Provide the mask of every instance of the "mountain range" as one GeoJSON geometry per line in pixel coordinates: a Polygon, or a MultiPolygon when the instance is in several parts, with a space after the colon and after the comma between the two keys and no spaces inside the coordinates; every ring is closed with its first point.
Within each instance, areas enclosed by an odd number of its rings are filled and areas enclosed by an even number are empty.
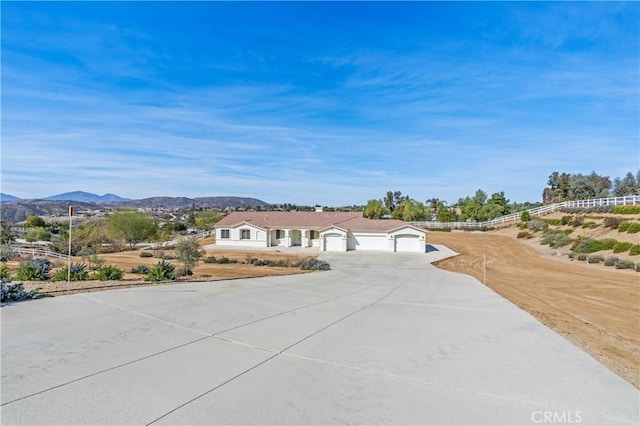
{"type": "Polygon", "coordinates": [[[1,218],[11,222],[20,222],[26,219],[29,215],[48,216],[65,216],[71,202],[78,211],[97,210],[101,206],[112,208],[180,208],[195,206],[200,207],[234,208],[261,207],[270,205],[261,200],[255,198],[228,196],[204,197],[191,198],[183,197],[153,197],[136,200],[125,199],[114,194],[99,195],[80,191],[76,191],[55,195],[40,199],[23,200],[9,194],[0,194],[0,199],[2,203],[1,218]]]}

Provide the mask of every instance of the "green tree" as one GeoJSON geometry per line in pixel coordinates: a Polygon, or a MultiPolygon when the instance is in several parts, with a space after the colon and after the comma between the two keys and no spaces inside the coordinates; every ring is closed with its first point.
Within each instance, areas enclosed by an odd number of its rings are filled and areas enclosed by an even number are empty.
{"type": "Polygon", "coordinates": [[[15,241],[15,235],[12,229],[12,223],[5,221],[0,221],[0,244],[10,244],[15,241]]]}
{"type": "MultiPolygon", "coordinates": [[[[629,171],[623,179],[615,178],[613,185],[613,195],[617,197],[620,196],[636,195],[640,195],[640,181],[637,181],[633,174],[629,171]]],[[[638,173],[640,177],[640,169],[638,173]]]]}
{"type": "Polygon", "coordinates": [[[25,221],[24,226],[26,227],[33,228],[38,227],[45,228],[46,226],[46,222],[41,217],[34,215],[29,215],[25,221]]]}
{"type": "Polygon", "coordinates": [[[153,217],[145,213],[129,210],[120,210],[109,214],[106,218],[106,225],[107,233],[111,238],[124,240],[129,245],[130,249],[134,249],[136,244],[145,241],[151,240],[157,235],[158,228],[153,217]]]}
{"type": "Polygon", "coordinates": [[[43,227],[35,227],[27,233],[25,238],[27,242],[46,241],[50,241],[52,236],[51,232],[47,230],[43,227]]]}
{"type": "Polygon", "coordinates": [[[196,238],[194,237],[190,237],[181,240],[176,244],[174,252],[176,257],[183,265],[185,273],[189,275],[193,274],[193,269],[197,266],[202,256],[204,256],[205,252],[200,246],[196,238]]]}
{"type": "Polygon", "coordinates": [[[453,222],[457,221],[457,213],[455,209],[456,208],[451,207],[449,208],[442,208],[438,210],[437,215],[437,221],[442,222],[453,222]]]}
{"type": "Polygon", "coordinates": [[[386,210],[384,206],[382,201],[374,199],[368,201],[364,209],[363,213],[364,217],[372,219],[380,219],[386,214],[386,210]]]}
{"type": "Polygon", "coordinates": [[[413,221],[424,221],[428,220],[428,214],[423,203],[416,201],[412,199],[406,198],[400,202],[392,214],[392,217],[406,221],[410,222],[413,221]]]}
{"type": "Polygon", "coordinates": [[[195,225],[198,229],[207,230],[212,229],[214,225],[224,217],[223,215],[212,211],[205,211],[195,214],[195,225]]]}

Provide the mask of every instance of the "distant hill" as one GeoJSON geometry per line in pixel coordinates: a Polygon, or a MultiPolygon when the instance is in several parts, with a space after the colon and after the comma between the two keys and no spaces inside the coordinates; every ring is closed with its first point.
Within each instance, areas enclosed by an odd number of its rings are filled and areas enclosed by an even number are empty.
{"type": "Polygon", "coordinates": [[[227,196],[218,196],[214,197],[198,197],[193,199],[201,206],[220,207],[257,207],[255,206],[265,207],[269,205],[269,204],[261,200],[254,198],[227,196]]]}
{"type": "MultiPolygon", "coordinates": [[[[67,217],[69,204],[68,201],[29,200],[22,200],[15,202],[2,202],[1,211],[1,219],[15,223],[24,221],[30,215],[60,217],[67,217]]],[[[95,210],[98,206],[94,203],[88,203],[74,202],[74,206],[77,212],[91,210],[95,210]]]]}
{"type": "Polygon", "coordinates": [[[100,196],[96,194],[80,191],[76,191],[50,196],[42,199],[44,200],[53,201],[65,200],[72,201],[95,203],[114,202],[124,202],[130,200],[128,199],[122,198],[114,194],[108,193],[100,196]]]}
{"type": "Polygon", "coordinates": [[[196,198],[176,197],[154,197],[128,201],[122,204],[123,206],[141,208],[180,208],[193,206],[202,207],[215,207],[222,208],[229,207],[233,208],[242,207],[268,206],[269,204],[261,200],[254,198],[226,196],[219,196],[215,197],[200,197],[196,198]]]}
{"type": "Polygon", "coordinates": [[[0,201],[9,202],[18,201],[21,199],[19,198],[9,194],[0,193],[0,201]]]}

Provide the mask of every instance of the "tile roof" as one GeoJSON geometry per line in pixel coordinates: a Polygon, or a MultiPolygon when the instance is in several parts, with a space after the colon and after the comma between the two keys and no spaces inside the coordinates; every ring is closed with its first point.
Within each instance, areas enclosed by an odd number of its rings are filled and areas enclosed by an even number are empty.
{"type": "Polygon", "coordinates": [[[370,219],[364,218],[362,212],[293,212],[271,211],[263,211],[259,212],[231,212],[216,224],[215,228],[233,227],[243,223],[247,223],[264,228],[292,228],[299,227],[320,230],[334,225],[346,230],[369,231],[389,231],[408,224],[402,220],[370,219]]]}

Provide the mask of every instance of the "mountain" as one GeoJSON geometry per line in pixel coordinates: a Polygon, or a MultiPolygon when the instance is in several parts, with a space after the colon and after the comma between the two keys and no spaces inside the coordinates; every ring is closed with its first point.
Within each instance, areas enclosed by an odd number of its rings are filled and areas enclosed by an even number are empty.
{"type": "Polygon", "coordinates": [[[19,201],[21,199],[19,198],[9,194],[0,193],[0,201],[7,202],[19,201]]]}
{"type": "Polygon", "coordinates": [[[76,191],[50,196],[42,199],[49,201],[58,201],[62,200],[94,203],[113,202],[124,202],[130,200],[128,199],[122,198],[114,194],[107,193],[101,196],[96,194],[80,191],[76,191]]]}
{"type": "Polygon", "coordinates": [[[243,197],[227,196],[217,196],[213,197],[200,197],[194,198],[197,206],[220,207],[258,207],[256,206],[265,207],[269,205],[269,204],[261,200],[254,198],[243,197]]]}
{"type": "MultiPolygon", "coordinates": [[[[68,201],[27,200],[20,200],[16,202],[2,202],[1,211],[1,220],[16,223],[24,221],[29,215],[56,217],[66,218],[68,214],[68,209],[69,205],[68,201]]],[[[74,202],[74,206],[76,210],[76,214],[83,211],[95,210],[98,206],[94,203],[90,203],[74,202]]]]}
{"type": "Polygon", "coordinates": [[[199,197],[195,198],[177,197],[152,197],[143,199],[127,201],[121,204],[127,207],[146,208],[181,208],[194,206],[201,207],[215,207],[222,208],[229,207],[233,208],[242,207],[242,208],[260,206],[268,206],[267,202],[254,198],[227,196],[218,196],[216,197],[199,197]]]}

